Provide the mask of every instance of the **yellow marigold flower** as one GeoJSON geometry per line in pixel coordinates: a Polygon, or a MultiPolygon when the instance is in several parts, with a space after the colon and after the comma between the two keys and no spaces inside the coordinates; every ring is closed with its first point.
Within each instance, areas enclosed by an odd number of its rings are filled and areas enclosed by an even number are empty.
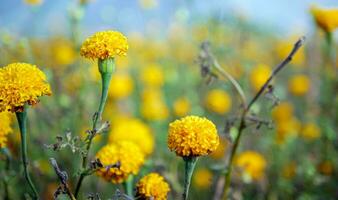
{"type": "Polygon", "coordinates": [[[193,180],[194,185],[198,188],[204,189],[209,188],[212,182],[213,175],[211,171],[205,168],[201,168],[196,170],[194,175],[193,180]]]}
{"type": "Polygon", "coordinates": [[[301,128],[301,125],[298,119],[294,117],[293,117],[288,120],[284,121],[280,121],[276,123],[277,141],[278,144],[282,144],[288,137],[290,137],[298,135],[301,128]]]}
{"type": "Polygon", "coordinates": [[[0,149],[6,147],[7,145],[7,136],[8,134],[13,132],[12,128],[11,127],[11,119],[8,112],[0,112],[0,149]]]}
{"type": "Polygon", "coordinates": [[[223,138],[221,138],[220,141],[220,143],[217,149],[211,154],[209,155],[214,159],[222,159],[224,156],[226,152],[229,145],[229,141],[227,139],[223,138]]]}
{"type": "Polygon", "coordinates": [[[173,105],[173,110],[175,115],[181,117],[187,115],[191,109],[191,107],[190,103],[188,99],[184,97],[183,97],[176,99],[173,105]]]}
{"type": "Polygon", "coordinates": [[[137,119],[125,119],[127,120],[122,120],[114,125],[110,133],[109,138],[109,142],[112,143],[118,141],[124,141],[122,140],[130,141],[138,145],[144,154],[147,155],[151,154],[153,152],[154,144],[154,138],[149,127],[144,123],[141,121],[137,119]]]}
{"type": "MultiPolygon", "coordinates": [[[[294,38],[289,38],[291,39],[289,39],[285,41],[281,41],[277,43],[276,51],[277,51],[278,58],[281,60],[285,59],[289,54],[291,50],[293,47],[293,42],[290,41],[292,40],[293,41],[296,39],[294,38]]],[[[291,62],[293,64],[298,65],[296,66],[301,66],[304,64],[305,58],[305,52],[304,48],[300,48],[294,56],[291,62]]]]}
{"type": "Polygon", "coordinates": [[[218,137],[216,126],[208,119],[196,116],[189,116],[176,120],[169,125],[168,146],[171,151],[175,151],[178,156],[186,157],[191,156],[200,156],[207,155],[211,153],[216,150],[219,144],[219,135],[218,137]]]}
{"type": "Polygon", "coordinates": [[[210,91],[209,91],[205,99],[205,104],[208,110],[209,110],[218,114],[224,114],[230,111],[232,102],[231,99],[231,98],[224,90],[218,89],[214,89],[210,91]]]}
{"type": "Polygon", "coordinates": [[[296,171],[297,167],[295,162],[292,162],[288,164],[283,167],[282,172],[282,176],[287,179],[291,179],[292,178],[296,175],[296,171]]]}
{"type": "Polygon", "coordinates": [[[97,175],[101,176],[103,178],[107,181],[111,181],[113,183],[121,183],[125,181],[128,177],[128,176],[132,174],[136,175],[144,162],[144,155],[139,147],[135,144],[131,142],[127,141],[116,141],[115,143],[109,144],[100,149],[96,156],[101,162],[105,166],[111,166],[108,171],[106,167],[101,168],[97,171],[97,175]]]}
{"type": "Polygon", "coordinates": [[[296,96],[302,96],[306,94],[309,91],[310,87],[310,81],[308,76],[304,75],[295,75],[289,80],[288,85],[288,89],[290,92],[292,94],[296,96]]]}
{"type": "Polygon", "coordinates": [[[164,77],[162,69],[158,65],[154,64],[152,64],[142,69],[141,74],[141,80],[143,81],[144,85],[154,87],[160,87],[163,85],[164,81],[164,77]]]}
{"type": "Polygon", "coordinates": [[[57,39],[52,43],[51,52],[54,59],[56,65],[62,65],[60,66],[69,65],[71,64],[75,61],[76,57],[76,53],[70,41],[59,39],[57,39]]]}
{"type": "Polygon", "coordinates": [[[43,0],[24,0],[25,3],[29,5],[41,5],[43,2],[43,0]]]}
{"type": "Polygon", "coordinates": [[[134,84],[133,80],[128,73],[114,73],[112,76],[109,88],[109,96],[115,99],[122,99],[128,97],[132,92],[134,88],[134,84]]]}
{"type": "Polygon", "coordinates": [[[338,8],[328,9],[319,8],[315,6],[311,8],[311,12],[318,26],[327,32],[331,32],[338,28],[338,8]]]}
{"type": "Polygon", "coordinates": [[[137,184],[136,187],[137,192],[136,195],[137,199],[144,200],[165,200],[167,199],[167,195],[170,190],[169,184],[166,182],[162,176],[156,173],[150,173],[142,178],[137,184]]]}
{"type": "Polygon", "coordinates": [[[310,122],[311,123],[307,123],[303,126],[301,131],[300,134],[304,139],[309,140],[313,140],[319,138],[321,134],[320,128],[315,124],[310,122]]]}
{"type": "Polygon", "coordinates": [[[160,90],[154,89],[146,89],[142,94],[142,101],[140,111],[143,117],[148,120],[163,120],[167,118],[169,114],[169,112],[168,108],[163,99],[163,96],[160,90]]]}
{"type": "Polygon", "coordinates": [[[274,121],[279,122],[286,121],[290,120],[293,116],[293,105],[288,102],[283,102],[281,103],[273,109],[272,114],[272,118],[273,116],[274,121]]]}
{"type": "Polygon", "coordinates": [[[250,74],[250,82],[254,90],[255,89],[257,91],[262,87],[269,77],[271,73],[271,71],[270,67],[264,64],[260,64],[253,68],[250,74]]]}
{"type": "Polygon", "coordinates": [[[334,171],[334,167],[332,162],[328,160],[324,160],[326,161],[321,162],[318,166],[317,168],[320,173],[324,175],[328,175],[326,176],[332,175],[333,171],[334,171]]]}
{"type": "Polygon", "coordinates": [[[263,177],[265,169],[267,164],[265,159],[262,155],[257,152],[253,151],[246,151],[239,154],[235,161],[236,166],[243,170],[243,172],[242,170],[244,176],[248,176],[251,179],[255,180],[259,180],[263,177]]]}
{"type": "Polygon", "coordinates": [[[128,49],[128,44],[127,39],[122,33],[115,31],[101,31],[103,32],[98,32],[86,39],[81,48],[80,51],[81,56],[83,56],[87,58],[96,59],[101,59],[103,60],[109,58],[113,58],[117,56],[126,56],[126,53],[128,49]]]}
{"type": "Polygon", "coordinates": [[[21,111],[26,103],[30,105],[34,105],[38,103],[40,96],[51,95],[51,90],[49,85],[46,81],[46,75],[34,65],[23,63],[12,63],[0,69],[0,112],[7,110],[12,112],[21,111]]]}

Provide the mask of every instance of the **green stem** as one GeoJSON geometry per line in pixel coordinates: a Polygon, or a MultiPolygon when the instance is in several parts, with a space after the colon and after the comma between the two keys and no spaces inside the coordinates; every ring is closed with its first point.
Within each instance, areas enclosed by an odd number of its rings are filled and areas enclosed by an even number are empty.
{"type": "Polygon", "coordinates": [[[185,167],[184,187],[183,198],[183,200],[187,200],[188,198],[189,191],[191,180],[195,166],[197,162],[197,157],[184,157],[185,167]]]}
{"type": "Polygon", "coordinates": [[[25,178],[29,185],[33,193],[33,199],[38,199],[38,194],[36,189],[30,177],[28,170],[28,166],[27,147],[27,142],[26,138],[27,134],[27,113],[26,109],[28,109],[25,107],[22,112],[16,112],[17,122],[18,120],[20,130],[21,138],[21,150],[22,162],[23,162],[25,178]]]}
{"type": "Polygon", "coordinates": [[[103,60],[99,59],[98,62],[98,67],[101,74],[102,85],[101,96],[98,111],[94,114],[93,118],[93,122],[92,133],[88,136],[87,140],[86,151],[83,157],[82,162],[82,171],[79,179],[77,183],[75,193],[75,197],[77,198],[83,181],[84,179],[87,175],[87,173],[85,173],[87,165],[89,152],[92,142],[92,141],[96,134],[98,123],[101,119],[102,115],[108,96],[108,91],[112,74],[115,68],[114,59],[110,58],[103,60]]]}
{"type": "Polygon", "coordinates": [[[8,200],[10,199],[9,192],[9,186],[8,181],[9,181],[7,176],[8,176],[11,165],[11,157],[10,153],[7,148],[0,148],[1,152],[5,155],[6,159],[5,167],[6,173],[5,177],[3,178],[4,190],[4,200],[8,200]]]}
{"type": "Polygon", "coordinates": [[[128,179],[123,183],[124,188],[126,193],[129,197],[133,198],[133,179],[134,179],[133,175],[129,175],[128,179]]]}

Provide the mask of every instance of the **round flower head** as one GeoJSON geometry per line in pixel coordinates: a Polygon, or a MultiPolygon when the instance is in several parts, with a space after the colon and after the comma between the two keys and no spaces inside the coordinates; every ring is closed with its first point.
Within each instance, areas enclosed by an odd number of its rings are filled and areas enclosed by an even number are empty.
{"type": "Polygon", "coordinates": [[[170,150],[175,151],[178,156],[186,157],[191,156],[200,156],[207,155],[211,153],[216,150],[219,144],[219,138],[216,127],[212,122],[207,119],[196,116],[188,116],[178,120],[176,120],[169,125],[168,146],[170,150]]]}
{"type": "Polygon", "coordinates": [[[323,9],[315,6],[311,8],[311,12],[318,26],[327,32],[331,32],[338,28],[338,10],[337,8],[333,9],[323,9]]]}
{"type": "Polygon", "coordinates": [[[113,58],[117,56],[126,56],[126,51],[127,53],[128,47],[127,39],[122,33],[115,31],[101,31],[103,32],[98,32],[86,39],[81,48],[80,51],[81,56],[92,59],[102,59],[113,58]]]}
{"type": "Polygon", "coordinates": [[[236,166],[242,169],[244,173],[244,175],[249,176],[249,178],[256,180],[258,180],[262,178],[264,174],[265,169],[267,164],[265,158],[260,154],[256,152],[252,151],[245,151],[238,155],[238,156],[235,162],[236,166]]]}
{"type": "Polygon", "coordinates": [[[120,141],[124,140],[133,142],[138,145],[144,154],[148,155],[152,153],[154,146],[154,138],[149,127],[146,124],[141,121],[137,119],[126,119],[116,123],[113,127],[109,136],[109,142],[114,143],[112,142],[120,141]]]}
{"type": "Polygon", "coordinates": [[[1,112],[0,115],[0,149],[6,147],[7,143],[7,135],[13,131],[10,125],[11,123],[11,119],[8,112],[1,112]]]}
{"type": "Polygon", "coordinates": [[[144,155],[140,149],[137,145],[131,142],[127,141],[120,141],[115,143],[106,145],[96,154],[96,158],[100,160],[104,167],[99,169],[96,174],[100,176],[106,180],[115,183],[122,183],[127,179],[130,174],[136,175],[144,162],[144,155]]]}
{"type": "Polygon", "coordinates": [[[213,174],[212,173],[209,169],[205,168],[199,168],[201,169],[197,169],[193,178],[193,182],[196,187],[200,189],[207,189],[212,183],[213,174]]]}
{"type": "Polygon", "coordinates": [[[306,94],[310,89],[310,80],[308,76],[304,75],[296,75],[292,77],[291,78],[288,83],[288,89],[290,92],[292,94],[296,96],[302,96],[306,94]]]}
{"type": "Polygon", "coordinates": [[[34,65],[23,63],[14,63],[1,68],[0,69],[0,112],[7,110],[13,112],[22,111],[25,104],[34,105],[39,101],[38,97],[46,95],[51,95],[50,85],[46,82],[46,78],[45,74],[34,65]]]}
{"type": "Polygon", "coordinates": [[[271,73],[271,71],[270,67],[264,64],[260,64],[255,67],[255,69],[254,67],[250,73],[250,82],[254,90],[257,91],[262,87],[269,77],[271,73]]]}
{"type": "Polygon", "coordinates": [[[207,109],[218,114],[224,114],[230,111],[232,102],[231,103],[231,98],[228,94],[228,93],[220,89],[214,89],[209,92],[208,93],[205,99],[205,102],[207,109]]]}
{"type": "Polygon", "coordinates": [[[151,173],[141,179],[137,184],[136,189],[137,187],[137,196],[136,194],[137,199],[144,200],[152,200],[150,199],[157,200],[166,200],[167,198],[167,194],[170,190],[169,185],[164,179],[163,177],[156,173],[151,173]]]}

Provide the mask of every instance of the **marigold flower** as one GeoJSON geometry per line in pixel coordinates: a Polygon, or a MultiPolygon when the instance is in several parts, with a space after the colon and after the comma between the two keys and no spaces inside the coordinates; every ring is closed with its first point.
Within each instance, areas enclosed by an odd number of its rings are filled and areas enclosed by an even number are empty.
{"type": "Polygon", "coordinates": [[[148,120],[163,120],[167,118],[169,114],[169,111],[167,106],[163,99],[163,95],[160,90],[156,89],[146,89],[142,94],[142,101],[140,111],[143,117],[148,120]]]}
{"type": "Polygon", "coordinates": [[[46,78],[45,74],[34,65],[29,64],[25,63],[12,63],[0,69],[0,112],[7,110],[13,112],[22,111],[25,104],[34,105],[39,102],[39,97],[46,95],[51,95],[50,85],[46,82],[46,78]]]}
{"type": "Polygon", "coordinates": [[[258,180],[262,178],[263,177],[266,166],[266,161],[264,157],[260,154],[258,152],[252,151],[246,151],[239,154],[235,161],[235,165],[243,170],[244,175],[254,180],[258,180]]]}
{"type": "Polygon", "coordinates": [[[126,51],[127,53],[128,47],[127,39],[122,33],[115,31],[101,31],[103,32],[98,32],[86,39],[81,48],[80,51],[81,56],[92,59],[101,59],[103,60],[109,58],[113,58],[117,56],[126,56],[126,51]]]}
{"type": "Polygon", "coordinates": [[[116,73],[112,75],[112,76],[109,88],[109,92],[108,95],[113,98],[116,99],[122,99],[128,97],[132,92],[134,88],[134,84],[133,80],[130,76],[129,74],[123,73],[116,73]]]}
{"type": "Polygon", "coordinates": [[[96,156],[101,162],[105,166],[112,166],[108,169],[105,167],[102,168],[97,171],[97,175],[103,177],[106,181],[110,181],[113,183],[121,183],[125,181],[128,177],[128,176],[132,174],[136,175],[144,162],[144,155],[139,147],[135,144],[131,142],[127,141],[118,141],[115,143],[109,144],[100,149],[96,156]]]}
{"type": "Polygon", "coordinates": [[[293,105],[288,102],[283,102],[281,103],[273,109],[272,114],[273,119],[277,122],[287,121],[291,119],[293,116],[293,109],[294,111],[293,105]]]}
{"type": "Polygon", "coordinates": [[[53,60],[58,67],[72,64],[75,60],[77,55],[71,42],[67,40],[61,39],[57,39],[53,41],[51,47],[51,51],[53,58],[53,60]]]}
{"type": "Polygon", "coordinates": [[[298,135],[301,127],[301,125],[298,119],[294,117],[293,117],[288,120],[284,121],[280,121],[276,123],[277,141],[278,144],[281,144],[289,137],[298,135]]]}
{"type": "Polygon", "coordinates": [[[269,77],[271,73],[271,71],[270,67],[264,64],[261,64],[252,69],[252,70],[250,74],[250,82],[254,89],[257,91],[262,87],[269,77]]]}
{"type": "Polygon", "coordinates": [[[232,104],[231,98],[224,90],[218,89],[214,89],[210,91],[209,91],[205,99],[205,102],[207,109],[213,112],[220,114],[224,114],[228,112],[231,108],[231,104],[232,104]]]}
{"type": "Polygon", "coordinates": [[[186,157],[191,156],[200,156],[207,155],[211,153],[216,150],[219,144],[219,135],[218,137],[216,126],[208,119],[196,116],[189,116],[176,120],[169,125],[168,146],[171,151],[175,151],[178,156],[186,157]]]}
{"type": "Polygon", "coordinates": [[[158,65],[154,64],[152,64],[142,69],[141,74],[141,80],[143,81],[144,85],[154,87],[160,87],[163,85],[164,81],[164,77],[162,69],[158,65]]]}
{"type": "Polygon", "coordinates": [[[112,129],[109,136],[109,142],[112,143],[118,141],[122,141],[124,140],[132,142],[138,145],[144,154],[147,155],[151,154],[153,152],[154,144],[154,138],[149,127],[144,123],[141,121],[137,119],[125,119],[115,124],[112,129]]]}
{"type": "Polygon", "coordinates": [[[309,76],[303,75],[295,75],[289,80],[288,85],[288,89],[290,92],[292,94],[296,96],[302,96],[306,94],[309,91],[310,87],[310,81],[308,77],[309,76]]]}
{"type": "Polygon", "coordinates": [[[190,103],[188,99],[184,97],[183,97],[176,99],[173,105],[173,110],[175,115],[181,117],[187,115],[191,109],[191,107],[190,103]]]}
{"type": "Polygon", "coordinates": [[[137,193],[136,195],[137,199],[144,200],[152,200],[150,199],[157,200],[165,200],[167,199],[167,195],[170,190],[169,184],[166,182],[162,176],[156,173],[150,173],[144,177],[138,182],[136,187],[137,189],[137,193]]]}
{"type": "Polygon", "coordinates": [[[6,147],[7,143],[7,136],[8,134],[13,132],[12,128],[11,127],[11,119],[8,112],[1,112],[0,115],[0,145],[0,149],[6,147]]]}
{"type": "Polygon", "coordinates": [[[331,9],[327,9],[319,8],[314,6],[314,7],[311,8],[311,12],[318,26],[327,32],[331,32],[338,28],[338,10],[337,8],[331,9]]]}
{"type": "Polygon", "coordinates": [[[208,188],[211,185],[212,181],[213,175],[211,171],[205,168],[200,168],[195,171],[195,174],[193,178],[193,182],[196,187],[204,189],[208,188]]]}
{"type": "Polygon", "coordinates": [[[300,134],[304,139],[309,140],[313,140],[319,138],[321,134],[320,128],[314,123],[310,123],[312,122],[304,124],[304,126],[303,126],[301,131],[300,134]]]}

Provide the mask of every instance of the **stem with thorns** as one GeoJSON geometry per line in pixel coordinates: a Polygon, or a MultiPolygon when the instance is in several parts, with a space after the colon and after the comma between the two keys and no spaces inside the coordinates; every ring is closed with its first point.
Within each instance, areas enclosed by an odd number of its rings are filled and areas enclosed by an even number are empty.
{"type": "Polygon", "coordinates": [[[261,88],[249,103],[244,109],[242,113],[237,135],[235,139],[234,144],[231,150],[230,157],[229,156],[227,171],[225,175],[225,183],[222,200],[226,200],[227,198],[227,193],[230,186],[231,180],[232,169],[235,155],[239,145],[240,139],[242,135],[243,131],[246,127],[245,121],[247,113],[249,112],[252,106],[258,99],[263,93],[269,85],[272,80],[277,74],[280,71],[291,61],[294,55],[304,43],[305,39],[305,37],[301,37],[295,44],[292,50],[286,58],[275,68],[270,76],[261,88]]]}

